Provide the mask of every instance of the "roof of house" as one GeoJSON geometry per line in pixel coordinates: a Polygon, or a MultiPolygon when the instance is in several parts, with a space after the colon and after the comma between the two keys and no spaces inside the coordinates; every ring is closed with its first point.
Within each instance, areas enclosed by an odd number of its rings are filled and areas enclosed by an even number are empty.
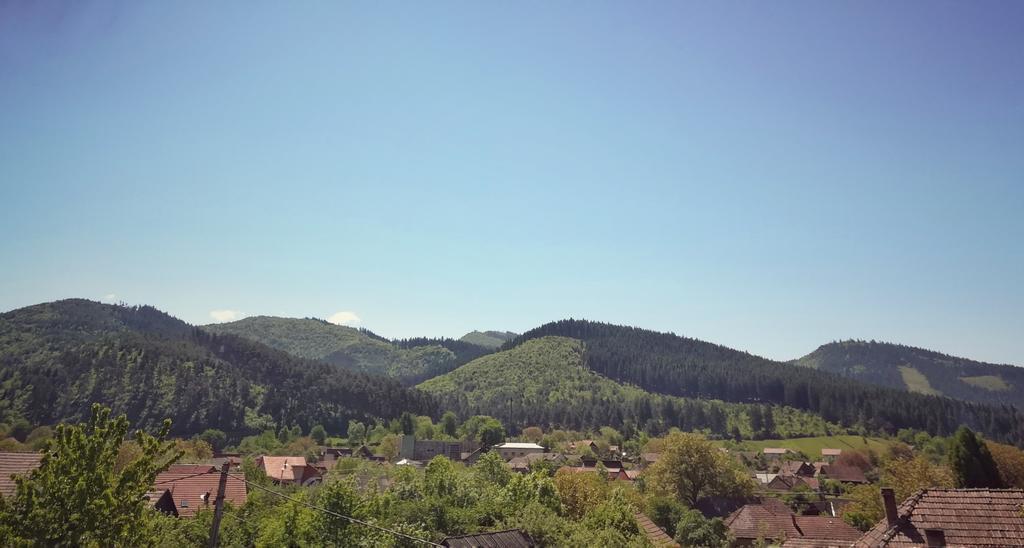
{"type": "Polygon", "coordinates": [[[884,519],[857,541],[856,546],[874,547],[889,546],[922,546],[926,544],[926,530],[941,531],[945,538],[945,543],[950,546],[1024,546],[1024,516],[1021,511],[1024,506],[1024,489],[929,489],[917,493],[906,500],[898,508],[896,523],[891,526],[884,519]]]}
{"type": "Polygon", "coordinates": [[[532,539],[524,532],[518,529],[448,537],[441,541],[442,546],[454,548],[531,548],[536,546],[532,539]]]}
{"type": "Polygon", "coordinates": [[[641,460],[652,463],[658,461],[660,457],[660,453],[641,453],[641,460]]]}
{"type": "Polygon", "coordinates": [[[543,461],[547,460],[552,461],[563,461],[566,459],[563,455],[556,453],[531,453],[524,455],[511,458],[507,463],[514,469],[523,469],[528,468],[531,463],[538,461],[543,461]]]}
{"type": "Polygon", "coordinates": [[[812,464],[801,461],[787,461],[780,464],[779,473],[781,474],[800,475],[813,476],[816,470],[812,464]]]}
{"type": "Polygon", "coordinates": [[[841,482],[858,483],[868,483],[863,471],[857,467],[851,466],[832,464],[822,464],[819,469],[819,475],[823,476],[829,479],[836,480],[841,482]]]}
{"type": "Polygon", "coordinates": [[[42,453],[26,452],[0,452],[0,495],[8,497],[14,494],[16,490],[16,484],[11,477],[13,475],[24,475],[34,470],[39,467],[42,457],[42,453]]]}
{"type": "Polygon", "coordinates": [[[801,539],[805,542],[799,546],[816,546],[849,545],[860,537],[860,532],[840,519],[828,516],[810,516],[794,515],[788,508],[780,504],[747,504],[726,518],[725,523],[734,537],[738,539],[783,539],[792,540],[801,539]]]}
{"type": "Polygon", "coordinates": [[[781,490],[792,490],[801,486],[805,486],[812,490],[818,490],[819,486],[819,482],[818,478],[800,476],[791,474],[778,474],[766,483],[767,488],[781,490]]]}
{"type": "Polygon", "coordinates": [[[841,449],[831,448],[822,448],[821,453],[822,456],[837,456],[841,455],[842,451],[841,449]]]}
{"type": "Polygon", "coordinates": [[[653,545],[659,548],[666,547],[678,547],[679,545],[665,531],[652,521],[649,517],[642,513],[636,513],[635,517],[640,530],[644,532],[653,545]]]}
{"type": "Polygon", "coordinates": [[[762,452],[765,454],[778,454],[780,455],[789,452],[789,449],[783,448],[775,448],[765,447],[762,452]]]}
{"type": "Polygon", "coordinates": [[[497,446],[498,449],[537,449],[544,450],[543,446],[530,442],[507,442],[497,446]]]}
{"type": "Polygon", "coordinates": [[[272,456],[264,455],[259,458],[259,462],[262,464],[264,471],[268,477],[274,480],[288,482],[301,482],[307,464],[305,458],[301,456],[272,456]]]}
{"type": "MultiPolygon", "coordinates": [[[[196,466],[189,471],[189,467],[194,465],[174,465],[167,471],[158,474],[154,482],[152,492],[157,492],[164,489],[168,490],[175,504],[178,515],[182,517],[192,517],[202,508],[212,508],[218,492],[220,473],[214,466],[196,466]],[[208,493],[206,503],[201,499],[208,493]]],[[[246,485],[242,479],[229,474],[225,488],[225,501],[237,507],[245,503],[247,498],[246,485]]]]}

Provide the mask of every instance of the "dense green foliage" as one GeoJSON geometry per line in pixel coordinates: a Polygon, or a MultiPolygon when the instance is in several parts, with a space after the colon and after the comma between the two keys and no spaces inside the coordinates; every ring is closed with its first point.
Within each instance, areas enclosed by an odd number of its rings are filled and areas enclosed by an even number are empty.
{"type": "Polygon", "coordinates": [[[55,437],[44,452],[40,467],[27,476],[17,478],[16,493],[9,499],[0,498],[0,544],[8,546],[17,544],[83,546],[140,546],[153,544],[158,538],[149,523],[152,513],[143,497],[151,488],[157,474],[167,468],[178,456],[173,442],[164,441],[170,426],[166,421],[155,438],[139,430],[134,436],[138,454],[118,467],[118,458],[129,424],[124,414],[111,420],[110,409],[94,404],[88,423],[58,426],[55,437]]]}
{"type": "MultiPolygon", "coordinates": [[[[628,435],[638,429],[657,435],[674,426],[687,431],[705,429],[719,436],[727,436],[735,428],[745,437],[754,436],[750,419],[753,410],[759,415],[765,414],[761,405],[745,405],[674,397],[649,393],[634,386],[616,383],[584,367],[584,345],[578,341],[561,337],[549,337],[529,341],[512,349],[480,358],[448,374],[431,379],[419,385],[422,390],[436,396],[444,409],[453,409],[461,416],[488,414],[501,418],[515,431],[526,426],[557,427],[584,430],[608,426],[623,430],[628,435]]],[[[768,411],[773,417],[773,433],[784,435],[824,435],[830,426],[813,415],[788,408],[775,407],[768,411]]]]}
{"type": "Polygon", "coordinates": [[[937,435],[951,435],[960,424],[966,424],[998,440],[1024,444],[1024,416],[1013,407],[983,405],[945,398],[915,394],[861,383],[830,373],[769,360],[722,346],[666,333],[586,321],[564,320],[539,327],[506,344],[505,348],[512,348],[527,341],[547,336],[571,337],[586,342],[585,365],[590,369],[614,380],[631,383],[649,391],[684,397],[714,398],[736,402],[766,402],[810,411],[831,422],[891,433],[903,427],[926,430],[937,435]]]}
{"type": "Polygon", "coordinates": [[[494,350],[500,347],[508,341],[513,339],[519,335],[513,332],[491,331],[473,331],[462,336],[459,340],[464,342],[494,350]]]}
{"type": "Polygon", "coordinates": [[[191,434],[215,427],[235,438],[269,428],[297,425],[306,431],[317,423],[334,432],[343,432],[350,419],[392,418],[404,411],[433,415],[436,411],[431,400],[420,393],[403,388],[395,381],[350,372],[321,362],[305,360],[235,336],[209,334],[150,307],[123,307],[82,300],[66,300],[24,308],[0,315],[0,421],[11,424],[22,418],[33,424],[53,424],[61,420],[79,421],[88,418],[92,401],[108,405],[143,428],[154,429],[170,416],[176,434],[191,434]]]}
{"type": "Polygon", "coordinates": [[[938,393],[954,398],[982,403],[1011,404],[1024,410],[1024,368],[1007,365],[992,364],[951,356],[928,350],[896,344],[850,340],[826,344],[795,362],[800,365],[838,374],[876,385],[892,387],[906,386],[905,377],[899,368],[909,369],[924,377],[927,386],[938,393]]]}
{"type": "Polygon", "coordinates": [[[448,339],[435,340],[423,339],[415,340],[416,344],[405,341],[395,344],[366,330],[332,324],[323,320],[310,318],[305,319],[259,316],[228,323],[206,325],[202,328],[213,333],[237,335],[283,351],[297,357],[326,362],[352,371],[393,377],[409,385],[449,371],[487,351],[448,339]]]}
{"type": "Polygon", "coordinates": [[[960,427],[951,440],[948,455],[948,461],[957,487],[966,488],[999,488],[1004,486],[998,469],[989,449],[982,439],[967,427],[960,427]]]}

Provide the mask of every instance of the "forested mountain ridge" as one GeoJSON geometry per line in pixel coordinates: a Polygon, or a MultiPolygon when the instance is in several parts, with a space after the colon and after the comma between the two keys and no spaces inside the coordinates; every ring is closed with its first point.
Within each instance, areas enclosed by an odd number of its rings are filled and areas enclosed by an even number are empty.
{"type": "Polygon", "coordinates": [[[532,426],[595,430],[602,426],[611,426],[627,433],[642,430],[656,436],[675,426],[687,431],[705,429],[718,436],[733,436],[738,433],[744,437],[803,436],[823,435],[839,428],[810,413],[783,407],[732,403],[676,397],[650,393],[632,385],[616,382],[596,373],[585,366],[586,345],[579,340],[553,336],[529,340],[510,349],[482,357],[449,373],[423,382],[417,387],[437,398],[443,408],[455,411],[460,417],[486,413],[502,419],[514,429],[532,426]]]}
{"type": "Polygon", "coordinates": [[[459,340],[480,346],[492,349],[497,349],[510,340],[518,336],[518,334],[507,331],[473,331],[462,336],[459,340]]]}
{"type": "Polygon", "coordinates": [[[346,371],[321,362],[301,359],[237,336],[212,334],[191,326],[152,307],[127,307],[74,299],[36,305],[0,314],[0,420],[7,422],[24,419],[35,425],[86,419],[93,401],[111,406],[115,412],[127,414],[139,427],[154,428],[169,416],[176,434],[193,434],[210,427],[241,435],[283,425],[298,425],[307,429],[317,422],[342,432],[350,419],[393,418],[405,410],[429,414],[437,411],[432,399],[422,393],[401,387],[396,381],[346,371]]]}
{"type": "Polygon", "coordinates": [[[720,399],[725,401],[773,403],[810,411],[829,421],[849,426],[860,425],[872,431],[894,432],[898,428],[918,428],[936,435],[950,435],[963,423],[995,439],[1019,444],[1024,443],[1024,416],[1013,407],[985,405],[940,397],[917,394],[861,383],[830,373],[770,360],[719,345],[666,333],[602,323],[570,319],[547,324],[527,332],[501,348],[509,349],[541,337],[560,336],[582,340],[586,345],[585,366],[611,379],[632,384],[649,391],[678,396],[720,399]]]}
{"type": "Polygon", "coordinates": [[[232,334],[252,340],[302,358],[318,360],[353,371],[393,377],[408,385],[445,373],[482,354],[485,350],[462,345],[444,344],[444,340],[413,339],[421,344],[396,344],[368,331],[332,324],[323,320],[311,318],[304,319],[263,316],[255,316],[232,322],[202,326],[205,330],[220,334],[232,334]]]}
{"type": "Polygon", "coordinates": [[[795,364],[834,373],[872,384],[895,387],[903,386],[909,391],[944,395],[955,398],[983,403],[1012,404],[1024,410],[1024,367],[993,364],[948,355],[925,349],[890,343],[848,340],[824,345],[804,357],[794,360],[795,364]]]}

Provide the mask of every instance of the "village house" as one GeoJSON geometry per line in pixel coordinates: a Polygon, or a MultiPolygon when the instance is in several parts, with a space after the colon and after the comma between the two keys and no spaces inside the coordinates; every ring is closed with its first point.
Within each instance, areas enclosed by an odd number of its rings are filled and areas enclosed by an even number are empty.
{"type": "Polygon", "coordinates": [[[531,464],[538,461],[550,461],[559,465],[565,462],[566,456],[556,453],[551,453],[543,452],[541,453],[532,453],[517,457],[512,458],[507,462],[513,471],[521,473],[529,473],[531,464]]]}
{"type": "Polygon", "coordinates": [[[820,479],[829,479],[843,483],[862,484],[869,483],[863,471],[859,468],[852,466],[829,464],[821,464],[818,468],[816,476],[820,479]]]}
{"type": "Polygon", "coordinates": [[[28,452],[0,452],[0,494],[4,497],[11,497],[15,493],[16,485],[11,476],[16,475],[22,476],[27,475],[40,466],[42,455],[41,453],[28,452]]]}
{"type": "Polygon", "coordinates": [[[545,448],[535,443],[527,442],[507,442],[502,444],[495,446],[494,450],[498,452],[502,459],[507,461],[516,457],[522,457],[531,454],[545,453],[545,448]]]}
{"type": "Polygon", "coordinates": [[[882,495],[885,518],[860,538],[854,546],[861,547],[963,546],[982,547],[1024,546],[1024,489],[929,489],[916,493],[898,506],[892,489],[882,488],[882,495]]]}
{"type": "Polygon", "coordinates": [[[821,453],[822,460],[828,462],[833,462],[842,454],[842,450],[834,448],[822,448],[821,453]]]}
{"type": "Polygon", "coordinates": [[[762,450],[762,454],[766,457],[772,459],[777,459],[782,457],[791,451],[785,448],[773,448],[767,447],[762,450]]]}
{"type": "MultiPolygon", "coordinates": [[[[175,464],[156,476],[152,489],[147,495],[152,506],[157,509],[184,518],[194,517],[201,509],[212,509],[218,492],[221,473],[216,466],[208,464],[175,464]]],[[[247,499],[246,483],[236,475],[242,474],[240,469],[228,475],[225,487],[225,501],[236,507],[242,506],[247,499]]]]}
{"type": "Polygon", "coordinates": [[[278,484],[295,484],[307,486],[322,482],[321,472],[314,466],[308,464],[303,456],[274,456],[264,455],[257,458],[256,465],[262,469],[269,479],[278,484]]]}
{"type": "Polygon", "coordinates": [[[477,449],[478,445],[472,442],[448,440],[417,440],[413,435],[401,435],[399,443],[399,458],[424,462],[428,462],[436,456],[442,455],[453,461],[462,461],[462,453],[471,452],[477,449]]]}
{"type": "Polygon", "coordinates": [[[779,467],[779,474],[792,475],[811,478],[815,476],[817,470],[813,464],[802,461],[785,461],[779,467]]]}
{"type": "Polygon", "coordinates": [[[845,523],[842,519],[829,516],[819,516],[796,515],[784,504],[777,500],[767,499],[759,504],[748,504],[735,511],[725,519],[725,524],[729,530],[735,546],[753,546],[766,541],[786,547],[819,548],[848,547],[861,536],[860,531],[845,523]]]}
{"type": "Polygon", "coordinates": [[[582,440],[569,442],[568,449],[570,452],[577,453],[584,449],[588,449],[596,455],[598,453],[599,449],[596,443],[592,440],[586,439],[588,440],[582,440]]]}
{"type": "Polygon", "coordinates": [[[640,456],[640,460],[639,464],[641,468],[645,468],[650,465],[656,463],[660,457],[660,453],[642,453],[640,456]]]}

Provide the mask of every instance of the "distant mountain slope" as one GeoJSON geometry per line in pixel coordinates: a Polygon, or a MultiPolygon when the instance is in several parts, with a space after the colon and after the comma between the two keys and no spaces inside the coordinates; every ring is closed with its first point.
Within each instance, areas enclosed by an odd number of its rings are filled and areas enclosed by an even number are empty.
{"type": "Polygon", "coordinates": [[[0,314],[0,421],[24,418],[35,424],[50,424],[64,420],[87,419],[91,402],[101,402],[129,415],[135,425],[152,429],[165,418],[172,418],[174,433],[187,434],[215,427],[236,435],[295,423],[306,429],[319,422],[334,431],[343,431],[349,418],[394,417],[404,411],[433,412],[433,401],[421,393],[402,388],[397,382],[341,370],[323,363],[296,358],[278,350],[231,335],[214,335],[193,327],[154,308],[117,306],[76,299],[36,305],[0,314]]]}
{"type": "MultiPolygon", "coordinates": [[[[753,435],[748,412],[752,406],[761,411],[764,407],[671,397],[646,392],[634,386],[617,383],[584,367],[585,345],[579,341],[562,337],[545,337],[527,342],[512,349],[482,357],[449,373],[421,383],[419,389],[437,397],[444,408],[454,410],[463,417],[479,414],[489,414],[507,421],[511,412],[512,422],[521,427],[535,425],[582,429],[596,429],[603,426],[643,428],[652,433],[663,432],[673,426],[687,430],[708,429],[719,435],[727,435],[735,425],[746,438],[753,435]]],[[[786,436],[824,434],[829,426],[818,417],[792,409],[775,407],[772,412],[776,433],[786,436]]]]}
{"type": "Polygon", "coordinates": [[[448,371],[469,360],[460,361],[456,353],[439,344],[428,344],[412,347],[401,347],[367,331],[329,323],[323,320],[256,316],[228,323],[206,325],[202,329],[219,334],[232,334],[265,344],[298,357],[323,361],[349,370],[392,377],[410,385],[448,371]]]}
{"type": "Polygon", "coordinates": [[[894,431],[903,427],[924,429],[934,434],[949,435],[961,424],[966,424],[997,440],[1024,443],[1024,415],[1012,408],[989,406],[945,398],[913,394],[858,382],[830,373],[773,361],[719,345],[666,333],[580,320],[563,320],[535,328],[502,347],[513,348],[530,340],[548,336],[565,336],[586,342],[585,365],[594,371],[617,381],[632,383],[646,390],[677,396],[721,399],[736,402],[768,402],[811,411],[830,421],[849,426],[861,424],[872,430],[894,431]]]}
{"type": "Polygon", "coordinates": [[[473,331],[462,336],[459,340],[487,348],[496,349],[508,341],[515,338],[517,334],[512,332],[492,331],[473,331]]]}
{"type": "Polygon", "coordinates": [[[860,341],[844,341],[824,345],[794,362],[799,365],[842,375],[868,383],[893,387],[904,387],[913,392],[936,393],[960,399],[983,403],[1012,404],[1024,410],[1024,367],[992,364],[952,356],[924,349],[888,343],[860,341]]]}

